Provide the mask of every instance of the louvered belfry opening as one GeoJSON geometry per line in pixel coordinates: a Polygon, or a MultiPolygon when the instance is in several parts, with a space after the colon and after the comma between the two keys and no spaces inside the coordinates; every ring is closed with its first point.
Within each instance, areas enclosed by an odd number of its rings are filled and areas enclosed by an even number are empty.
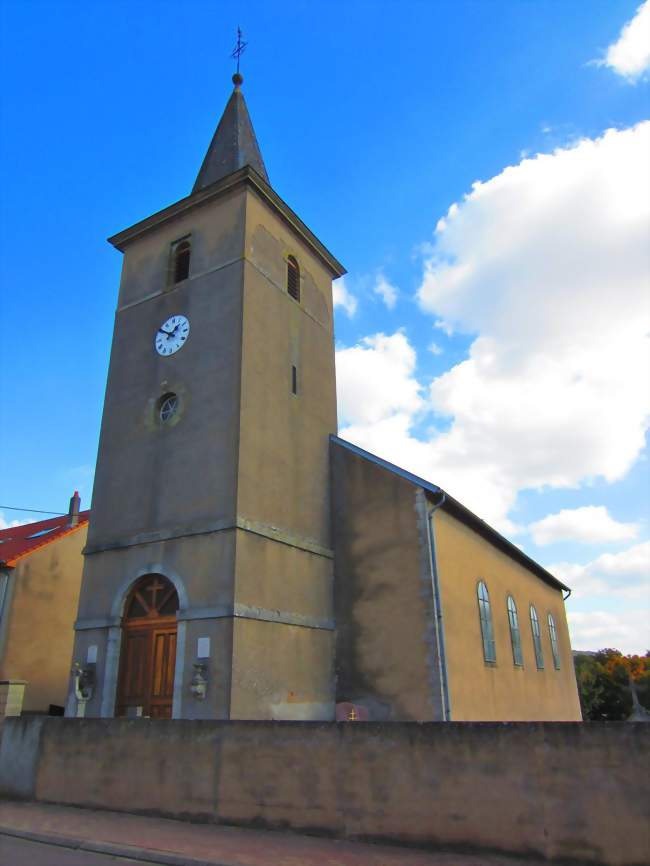
{"type": "Polygon", "coordinates": [[[300,300],[300,275],[298,263],[293,256],[289,256],[287,260],[287,289],[290,296],[299,302],[300,300]]]}
{"type": "Polygon", "coordinates": [[[174,251],[174,283],[180,282],[188,278],[189,274],[190,257],[191,251],[190,243],[186,240],[177,245],[174,251]]]}

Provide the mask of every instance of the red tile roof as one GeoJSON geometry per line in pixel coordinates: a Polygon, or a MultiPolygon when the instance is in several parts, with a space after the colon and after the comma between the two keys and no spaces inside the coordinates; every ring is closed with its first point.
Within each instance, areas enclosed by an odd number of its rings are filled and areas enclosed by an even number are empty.
{"type": "Polygon", "coordinates": [[[77,525],[70,527],[69,522],[70,518],[68,514],[36,522],[8,528],[0,531],[0,564],[14,566],[17,560],[77,530],[88,523],[90,510],[79,512],[79,521],[77,525]]]}

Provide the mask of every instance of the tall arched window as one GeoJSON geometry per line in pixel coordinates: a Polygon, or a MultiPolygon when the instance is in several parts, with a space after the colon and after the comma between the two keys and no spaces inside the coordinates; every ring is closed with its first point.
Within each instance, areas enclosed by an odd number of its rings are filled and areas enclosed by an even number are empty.
{"type": "Polygon", "coordinates": [[[513,597],[510,594],[507,599],[507,607],[514,664],[518,666],[523,666],[523,659],[520,634],[516,604],[513,597]]]}
{"type": "Polygon", "coordinates": [[[287,290],[290,296],[299,302],[300,300],[300,273],[297,260],[292,256],[288,256],[287,261],[287,290]]]}
{"type": "Polygon", "coordinates": [[[531,604],[530,609],[530,617],[532,634],[537,668],[540,670],[544,669],[544,662],[539,621],[535,607],[531,604]]]}
{"type": "Polygon", "coordinates": [[[483,581],[479,581],[477,589],[480,623],[483,647],[484,659],[487,662],[496,662],[496,652],[489,596],[486,585],[483,581]]]}
{"type": "Polygon", "coordinates": [[[556,628],[553,616],[549,612],[548,617],[548,626],[551,645],[554,665],[555,670],[560,670],[560,656],[556,628]]]}
{"type": "Polygon", "coordinates": [[[175,245],[173,252],[173,283],[175,284],[188,278],[189,274],[190,259],[191,253],[191,247],[189,241],[185,240],[175,245]]]}

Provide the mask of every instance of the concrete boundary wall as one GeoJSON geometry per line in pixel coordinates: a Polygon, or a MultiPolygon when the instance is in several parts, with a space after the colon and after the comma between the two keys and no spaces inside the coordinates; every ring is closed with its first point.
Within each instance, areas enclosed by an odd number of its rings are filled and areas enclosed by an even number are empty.
{"type": "Polygon", "coordinates": [[[0,795],[7,797],[255,827],[265,827],[420,846],[538,856],[555,863],[595,863],[610,866],[639,866],[650,863],[648,828],[650,725],[618,723],[354,723],[177,721],[19,718],[6,720],[0,752],[0,795]]]}

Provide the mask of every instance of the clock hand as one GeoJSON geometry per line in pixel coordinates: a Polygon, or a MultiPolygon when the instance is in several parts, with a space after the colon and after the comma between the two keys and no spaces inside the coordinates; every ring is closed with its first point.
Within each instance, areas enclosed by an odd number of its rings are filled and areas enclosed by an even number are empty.
{"type": "Polygon", "coordinates": [[[159,328],[157,332],[162,333],[168,336],[168,337],[173,335],[174,334],[176,329],[174,329],[174,331],[169,332],[161,328],[159,328]]]}

